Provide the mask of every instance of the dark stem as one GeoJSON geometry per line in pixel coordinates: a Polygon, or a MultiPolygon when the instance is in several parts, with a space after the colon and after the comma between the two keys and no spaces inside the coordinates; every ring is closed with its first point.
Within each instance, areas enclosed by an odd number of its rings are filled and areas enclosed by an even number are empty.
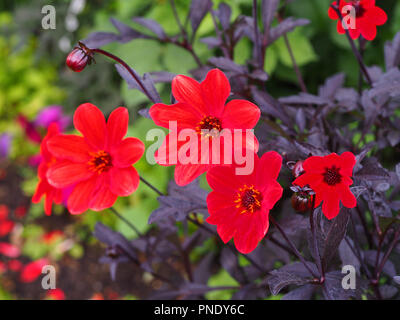
{"type": "Polygon", "coordinates": [[[295,71],[301,90],[305,93],[309,92],[308,91],[303,78],[300,70],[295,59],[293,51],[290,45],[289,40],[286,33],[285,35],[284,33],[283,37],[293,65],[295,71]]]}
{"type": "Polygon", "coordinates": [[[89,49],[93,52],[95,52],[101,54],[110,58],[114,60],[124,67],[135,80],[139,85],[144,94],[154,103],[156,103],[159,101],[155,101],[144,85],[142,81],[129,66],[128,64],[118,57],[104,50],[96,48],[97,49],[89,49]]]}
{"type": "MultiPolygon", "coordinates": [[[[370,86],[372,85],[372,82],[366,67],[363,61],[363,59],[355,44],[353,39],[352,39],[348,30],[349,29],[344,28],[346,36],[347,37],[353,52],[364,75],[367,81],[370,86]]],[[[343,17],[339,9],[339,0],[338,0],[336,5],[331,5],[331,6],[335,11],[339,17],[340,21],[343,21],[343,17]]]]}
{"type": "Polygon", "coordinates": [[[260,38],[260,34],[258,24],[258,15],[257,0],[253,0],[253,20],[254,24],[255,42],[255,50],[257,55],[257,59],[259,66],[260,69],[263,70],[263,64],[262,51],[260,38]]]}
{"type": "Polygon", "coordinates": [[[314,216],[315,210],[315,196],[313,196],[312,205],[312,209],[310,215],[310,226],[312,234],[314,251],[318,269],[322,278],[320,278],[321,284],[325,278],[325,274],[322,262],[322,259],[319,251],[319,247],[317,241],[316,231],[315,224],[314,216]]]}
{"type": "Polygon", "coordinates": [[[377,270],[376,275],[376,280],[378,283],[380,275],[389,257],[396,245],[399,240],[400,236],[400,227],[396,232],[394,236],[394,238],[388,249],[381,262],[377,270]]]}
{"type": "Polygon", "coordinates": [[[173,11],[173,14],[176,21],[183,37],[184,41],[186,42],[188,41],[187,34],[187,33],[182,24],[179,17],[176,9],[175,2],[174,0],[170,0],[170,4],[173,11]]]}
{"type": "Polygon", "coordinates": [[[142,233],[129,221],[118,212],[115,208],[111,207],[109,209],[121,220],[127,224],[140,238],[142,235],[142,233]]]}
{"type": "Polygon", "coordinates": [[[361,211],[359,207],[357,205],[356,209],[357,215],[358,213],[359,218],[361,221],[364,231],[365,234],[368,242],[369,248],[372,249],[373,245],[373,240],[371,235],[368,229],[367,221],[366,221],[364,216],[361,211]]]}
{"type": "Polygon", "coordinates": [[[308,265],[305,260],[291,240],[289,239],[284,231],[274,218],[271,216],[270,215],[270,220],[279,231],[282,235],[283,237],[292,249],[295,254],[297,257],[303,264],[310,273],[314,278],[318,278],[318,277],[312,270],[308,265]]]}
{"type": "Polygon", "coordinates": [[[165,194],[162,192],[154,186],[144,178],[141,176],[140,175],[140,180],[150,188],[154,191],[160,196],[162,196],[165,194]]]}

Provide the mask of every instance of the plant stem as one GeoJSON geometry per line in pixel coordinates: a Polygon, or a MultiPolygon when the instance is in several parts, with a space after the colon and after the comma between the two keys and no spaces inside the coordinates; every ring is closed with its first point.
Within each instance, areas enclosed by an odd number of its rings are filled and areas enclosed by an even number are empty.
{"type": "MultiPolygon", "coordinates": [[[[370,86],[372,85],[372,82],[366,67],[363,61],[363,59],[355,44],[353,39],[351,37],[349,32],[347,28],[344,28],[346,36],[347,37],[353,52],[364,75],[367,81],[370,86]]],[[[331,8],[333,8],[339,17],[340,21],[343,21],[343,17],[339,9],[339,2],[341,1],[337,0],[337,5],[331,5],[331,8]]]]}
{"type": "Polygon", "coordinates": [[[115,208],[111,207],[109,209],[121,220],[125,222],[140,238],[142,235],[142,233],[129,221],[118,212],[115,208]]]}
{"type": "Polygon", "coordinates": [[[317,266],[321,276],[320,280],[322,283],[325,278],[324,269],[322,263],[322,259],[320,255],[319,248],[317,241],[316,231],[315,224],[314,216],[315,210],[315,197],[313,197],[312,204],[312,209],[310,215],[310,226],[312,234],[314,251],[315,254],[315,258],[317,262],[317,266]]]}
{"type": "Polygon", "coordinates": [[[162,196],[165,194],[162,192],[154,186],[144,178],[141,176],[140,175],[140,180],[150,188],[154,191],[160,196],[162,196]]]}
{"type": "Polygon", "coordinates": [[[259,66],[260,69],[263,70],[263,64],[262,51],[260,38],[260,34],[258,24],[258,13],[257,0],[253,0],[253,20],[254,24],[255,42],[255,50],[257,55],[257,59],[259,66]]]}
{"type": "Polygon", "coordinates": [[[389,257],[397,243],[400,239],[400,229],[399,227],[394,236],[394,238],[391,244],[386,253],[382,259],[380,264],[377,270],[376,275],[376,280],[379,281],[379,278],[382,271],[389,257]]]}
{"type": "Polygon", "coordinates": [[[138,84],[145,95],[154,103],[160,102],[155,100],[154,99],[148,91],[143,83],[143,81],[137,75],[129,66],[128,64],[118,57],[106,51],[101,49],[96,48],[94,49],[89,49],[93,52],[101,54],[108,57],[112,59],[124,67],[135,80],[138,84]]]}
{"type": "Polygon", "coordinates": [[[310,273],[314,278],[318,278],[318,277],[312,270],[308,265],[305,260],[291,240],[289,239],[284,231],[274,218],[271,215],[269,218],[270,220],[279,231],[282,235],[286,241],[290,246],[297,257],[303,264],[305,267],[310,273]]]}

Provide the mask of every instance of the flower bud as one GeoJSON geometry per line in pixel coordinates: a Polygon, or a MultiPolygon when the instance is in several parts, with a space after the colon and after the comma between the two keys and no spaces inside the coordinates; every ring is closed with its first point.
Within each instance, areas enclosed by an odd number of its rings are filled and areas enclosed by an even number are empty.
{"type": "Polygon", "coordinates": [[[291,200],[292,207],[298,212],[301,213],[305,213],[312,209],[313,197],[313,196],[308,194],[305,192],[297,192],[292,195],[291,200]]]}
{"type": "Polygon", "coordinates": [[[79,43],[79,47],[75,47],[67,57],[66,62],[67,66],[72,70],[75,72],[81,72],[88,64],[90,65],[93,59],[93,52],[82,43],[79,43]]]}
{"type": "Polygon", "coordinates": [[[292,169],[292,173],[295,178],[299,177],[300,175],[304,173],[303,164],[304,161],[303,160],[299,160],[293,167],[292,169]]]}

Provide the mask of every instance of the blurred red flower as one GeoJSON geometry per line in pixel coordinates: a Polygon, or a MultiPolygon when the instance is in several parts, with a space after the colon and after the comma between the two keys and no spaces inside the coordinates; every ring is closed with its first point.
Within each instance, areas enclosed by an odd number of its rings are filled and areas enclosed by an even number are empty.
{"type": "MultiPolygon", "coordinates": [[[[176,121],[177,125],[177,136],[183,129],[191,129],[197,133],[197,140],[193,142],[200,151],[201,139],[218,139],[219,150],[223,150],[224,140],[218,136],[203,135],[201,130],[215,130],[217,131],[239,129],[243,130],[243,143],[253,151],[258,152],[258,142],[254,135],[251,135],[251,141],[246,141],[245,130],[254,128],[260,118],[260,109],[251,102],[244,100],[233,100],[224,105],[230,94],[231,88],[227,77],[218,69],[209,71],[204,81],[200,83],[189,77],[182,75],[175,77],[172,83],[172,93],[179,102],[172,105],[167,105],[159,103],[152,106],[149,112],[155,124],[169,129],[169,121],[176,121]]],[[[156,162],[161,165],[176,165],[175,172],[175,180],[178,185],[183,186],[189,183],[212,167],[213,150],[214,143],[209,144],[209,164],[205,164],[201,159],[205,155],[200,152],[193,156],[198,158],[190,163],[184,164],[180,162],[177,156],[179,149],[189,141],[172,141],[171,131],[155,154],[156,162]]],[[[241,143],[240,151],[244,148],[241,143]]]]}
{"type": "Polygon", "coordinates": [[[0,221],[5,220],[8,218],[9,210],[9,208],[5,205],[0,205],[0,221]]]}
{"type": "Polygon", "coordinates": [[[45,199],[45,204],[44,206],[46,215],[51,215],[53,202],[57,204],[62,204],[62,189],[56,188],[49,184],[47,177],[47,173],[50,167],[56,163],[56,160],[48,150],[47,143],[51,138],[60,134],[58,124],[53,123],[49,126],[47,134],[44,138],[41,144],[40,151],[42,158],[41,162],[39,166],[38,171],[39,182],[36,189],[35,193],[32,198],[32,203],[38,203],[44,195],[45,199]]]}
{"type": "Polygon", "coordinates": [[[144,152],[144,143],[136,138],[124,138],[127,132],[129,119],[128,110],[122,107],[118,108],[112,112],[106,124],[103,113],[94,105],[87,103],[78,107],[74,115],[74,125],[77,130],[82,133],[83,137],[76,135],[57,135],[47,141],[47,148],[58,161],[48,169],[46,176],[51,186],[62,189],[75,185],[67,201],[67,207],[72,214],[79,214],[89,209],[98,211],[111,207],[119,196],[128,196],[137,189],[139,182],[139,175],[132,165],[140,159],[144,152]]]}
{"type": "Polygon", "coordinates": [[[38,260],[37,260],[27,264],[23,268],[20,274],[20,281],[25,283],[29,283],[35,281],[42,273],[42,269],[44,266],[49,264],[49,260],[47,258],[43,258],[38,260]]]}
{"type": "Polygon", "coordinates": [[[14,259],[9,261],[8,262],[8,266],[9,270],[16,272],[18,272],[22,269],[23,265],[19,260],[14,259]]]}
{"type": "Polygon", "coordinates": [[[282,196],[283,190],[277,180],[281,167],[282,161],[282,157],[274,151],[264,153],[260,160],[255,154],[255,165],[252,175],[237,175],[235,171],[235,166],[214,167],[207,172],[207,180],[210,186],[214,190],[207,196],[207,204],[210,215],[206,221],[211,224],[217,225],[217,231],[224,243],[227,243],[232,237],[238,251],[245,254],[249,253],[255,249],[259,242],[267,233],[269,226],[269,212],[275,204],[282,196]]]}
{"type": "Polygon", "coordinates": [[[58,288],[54,289],[51,289],[47,291],[45,299],[55,300],[65,300],[65,295],[64,291],[58,288]]]}
{"type": "Polygon", "coordinates": [[[355,155],[350,152],[343,152],[340,156],[335,153],[325,156],[312,156],[304,161],[303,166],[305,172],[292,183],[303,187],[307,185],[315,191],[315,207],[318,207],[323,200],[322,209],[323,213],[328,219],[332,219],[338,215],[340,210],[339,204],[340,200],[346,208],[352,208],[356,206],[357,202],[356,198],[351,192],[349,186],[353,184],[351,177],[356,161],[355,155]]]}
{"type": "Polygon", "coordinates": [[[20,254],[20,249],[16,246],[7,242],[0,242],[0,254],[6,256],[10,258],[15,258],[19,256],[20,254]]]}
{"type": "Polygon", "coordinates": [[[46,244],[50,244],[59,239],[62,237],[63,237],[64,233],[60,230],[53,230],[55,231],[51,231],[44,234],[42,238],[43,240],[46,244]]]}
{"type": "MultiPolygon", "coordinates": [[[[344,6],[353,6],[355,14],[354,28],[349,27],[348,30],[352,39],[356,39],[359,38],[360,34],[367,40],[372,40],[376,37],[377,31],[376,27],[384,24],[387,20],[387,15],[383,10],[375,5],[375,0],[354,0],[350,1],[340,0],[339,9],[343,16],[346,17],[351,12],[347,12],[348,7],[344,6]]],[[[331,6],[328,12],[329,17],[334,20],[338,20],[337,25],[337,30],[340,34],[344,34],[345,32],[344,26],[337,13],[331,6]]],[[[337,1],[335,1],[331,4],[336,7],[337,1]]],[[[343,18],[344,22],[347,22],[347,18],[343,18]]]]}
{"type": "Polygon", "coordinates": [[[13,221],[9,220],[2,220],[4,221],[0,221],[0,237],[3,237],[10,233],[13,229],[15,224],[13,221]]]}

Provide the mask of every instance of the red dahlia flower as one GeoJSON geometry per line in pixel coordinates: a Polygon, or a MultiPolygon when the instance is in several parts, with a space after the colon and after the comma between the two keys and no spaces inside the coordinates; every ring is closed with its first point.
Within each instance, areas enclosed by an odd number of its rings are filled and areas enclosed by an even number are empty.
{"type": "Polygon", "coordinates": [[[123,139],[127,132],[129,116],[126,108],[120,107],[113,111],[106,122],[103,113],[94,105],[87,103],[77,107],[73,120],[75,128],[82,133],[83,137],[76,135],[58,135],[47,141],[47,146],[52,155],[57,159],[56,163],[49,168],[46,175],[49,182],[52,186],[62,189],[74,186],[72,191],[67,201],[67,207],[72,214],[79,214],[89,209],[98,211],[111,207],[119,196],[128,196],[137,189],[139,182],[139,175],[132,165],[140,159],[144,152],[144,143],[136,138],[129,138],[123,139]]]}
{"type": "Polygon", "coordinates": [[[11,258],[15,258],[19,256],[20,254],[20,249],[16,246],[7,242],[0,242],[0,254],[11,258]]]}
{"type": "Polygon", "coordinates": [[[307,185],[313,189],[315,193],[315,207],[318,207],[323,200],[322,210],[325,216],[329,219],[333,219],[338,215],[340,210],[339,205],[339,200],[346,208],[352,208],[356,206],[357,202],[355,197],[351,192],[349,186],[353,184],[351,177],[356,160],[355,156],[350,152],[345,152],[340,156],[335,153],[325,156],[312,156],[304,161],[303,166],[305,172],[292,183],[303,187],[307,185]]]}
{"type": "MultiPolygon", "coordinates": [[[[348,30],[352,39],[357,39],[361,35],[367,40],[373,40],[376,36],[377,30],[376,26],[383,25],[387,20],[387,14],[380,8],[375,6],[375,0],[356,0],[350,1],[340,0],[339,9],[342,14],[345,25],[349,25],[348,30]],[[351,26],[350,15],[349,17],[350,11],[345,10],[350,7],[342,8],[346,6],[351,6],[354,8],[355,18],[353,27],[351,26]]],[[[330,18],[334,20],[339,20],[337,23],[337,30],[340,34],[344,34],[345,32],[344,26],[337,13],[331,6],[328,12],[330,18]]],[[[335,1],[331,4],[336,7],[337,1],[335,1]]]]}
{"type": "Polygon", "coordinates": [[[245,176],[235,175],[235,166],[225,166],[215,167],[209,170],[207,174],[207,180],[210,186],[214,190],[207,196],[207,204],[210,215],[206,221],[211,224],[217,225],[217,231],[224,243],[227,243],[233,237],[236,248],[241,252],[245,254],[249,253],[255,249],[259,242],[267,233],[269,226],[269,212],[275,204],[282,196],[283,189],[277,181],[278,176],[281,168],[282,158],[278,153],[272,151],[264,154],[260,159],[255,155],[255,166],[252,174],[245,176]]]}
{"type": "Polygon", "coordinates": [[[189,183],[215,165],[213,160],[213,153],[220,152],[221,160],[216,165],[225,164],[221,153],[224,149],[224,140],[219,134],[223,130],[232,130],[237,129],[242,132],[242,142],[239,147],[241,152],[244,145],[253,152],[258,152],[258,141],[251,132],[250,139],[246,139],[246,129],[252,129],[258,122],[260,115],[260,109],[251,102],[244,100],[233,100],[224,105],[231,91],[230,84],[224,73],[217,69],[213,69],[207,75],[204,81],[200,83],[186,76],[182,75],[175,77],[172,83],[172,93],[179,102],[172,105],[167,105],[159,103],[152,106],[150,110],[150,114],[155,124],[169,129],[169,121],[177,121],[177,131],[169,134],[155,154],[156,162],[161,165],[176,165],[175,172],[175,180],[178,185],[183,186],[189,183]],[[213,139],[218,139],[217,144],[209,143],[209,153],[199,152],[193,157],[198,158],[190,163],[182,163],[177,156],[180,150],[189,141],[173,141],[172,134],[176,136],[184,129],[191,129],[197,137],[193,143],[198,146],[198,150],[201,150],[201,141],[205,139],[209,142],[213,139]],[[204,134],[203,130],[214,130],[218,134],[214,135],[204,134]],[[219,144],[219,151],[213,148],[219,144]],[[204,161],[207,154],[209,157],[208,161],[204,161]]]}
{"type": "Polygon", "coordinates": [[[49,184],[47,177],[47,173],[50,167],[55,164],[56,160],[54,156],[50,153],[47,146],[47,142],[52,138],[60,133],[59,128],[57,123],[53,123],[49,126],[47,134],[44,138],[41,144],[40,150],[41,160],[38,170],[39,183],[38,184],[35,193],[32,198],[32,203],[38,203],[44,195],[45,199],[45,204],[44,206],[46,215],[51,215],[53,202],[57,204],[62,204],[62,189],[56,188],[49,184]]]}

